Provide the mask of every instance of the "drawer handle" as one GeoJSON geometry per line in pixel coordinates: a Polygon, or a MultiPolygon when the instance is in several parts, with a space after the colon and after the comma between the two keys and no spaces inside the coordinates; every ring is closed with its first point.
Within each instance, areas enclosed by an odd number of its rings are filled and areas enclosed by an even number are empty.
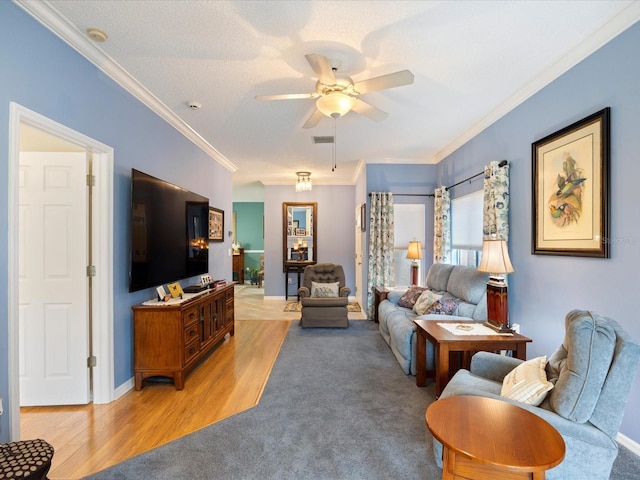
{"type": "Polygon", "coordinates": [[[195,317],[194,311],[193,313],[192,311],[189,315],[189,318],[192,319],[195,317]]]}
{"type": "Polygon", "coordinates": [[[189,332],[189,337],[190,335],[192,337],[196,335],[196,331],[193,329],[192,328],[189,332]]]}
{"type": "Polygon", "coordinates": [[[189,353],[192,354],[195,352],[195,347],[191,346],[193,347],[190,347],[189,353]]]}

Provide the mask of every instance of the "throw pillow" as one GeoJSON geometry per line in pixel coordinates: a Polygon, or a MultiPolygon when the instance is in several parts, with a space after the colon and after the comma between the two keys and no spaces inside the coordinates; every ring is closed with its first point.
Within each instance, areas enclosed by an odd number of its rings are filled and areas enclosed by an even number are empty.
{"type": "Polygon", "coordinates": [[[320,297],[324,298],[331,297],[339,297],[339,282],[329,283],[312,282],[311,295],[313,297],[320,297]]]}
{"type": "Polygon", "coordinates": [[[405,293],[398,302],[398,306],[406,308],[413,309],[416,302],[419,297],[426,288],[417,286],[411,286],[405,293]]]}
{"type": "Polygon", "coordinates": [[[453,315],[457,309],[459,300],[449,294],[445,294],[439,299],[430,306],[424,313],[425,315],[428,314],[453,315]]]}
{"type": "Polygon", "coordinates": [[[443,296],[432,291],[427,289],[428,290],[423,291],[420,296],[415,303],[413,310],[417,315],[423,315],[426,310],[434,303],[440,299],[443,296]]]}
{"type": "Polygon", "coordinates": [[[504,379],[501,391],[501,396],[515,401],[535,406],[539,405],[544,399],[547,394],[555,385],[548,381],[545,369],[546,363],[546,356],[542,356],[523,362],[509,373],[504,379]]]}

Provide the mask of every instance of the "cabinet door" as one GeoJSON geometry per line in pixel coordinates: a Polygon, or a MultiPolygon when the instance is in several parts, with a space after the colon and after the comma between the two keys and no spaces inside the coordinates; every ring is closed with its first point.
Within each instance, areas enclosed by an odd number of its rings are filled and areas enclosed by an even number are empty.
{"type": "Polygon", "coordinates": [[[200,337],[200,345],[206,345],[211,341],[213,337],[213,315],[210,302],[204,302],[199,305],[199,316],[201,328],[200,337]]]}

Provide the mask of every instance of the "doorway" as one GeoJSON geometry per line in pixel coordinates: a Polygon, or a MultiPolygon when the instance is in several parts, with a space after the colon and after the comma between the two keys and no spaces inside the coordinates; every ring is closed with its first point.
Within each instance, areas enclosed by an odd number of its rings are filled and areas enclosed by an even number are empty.
{"type": "Polygon", "coordinates": [[[9,203],[8,220],[9,239],[8,243],[9,359],[9,380],[10,402],[9,412],[10,434],[12,441],[20,440],[20,393],[19,264],[20,248],[19,237],[20,135],[21,127],[28,127],[75,146],[92,157],[94,177],[93,200],[89,206],[92,219],[90,248],[93,253],[92,262],[96,274],[91,279],[91,292],[88,299],[93,321],[93,334],[89,348],[98,361],[93,370],[93,403],[109,403],[114,399],[113,336],[113,156],[112,148],[13,102],[10,105],[10,116],[8,182],[9,203]]]}

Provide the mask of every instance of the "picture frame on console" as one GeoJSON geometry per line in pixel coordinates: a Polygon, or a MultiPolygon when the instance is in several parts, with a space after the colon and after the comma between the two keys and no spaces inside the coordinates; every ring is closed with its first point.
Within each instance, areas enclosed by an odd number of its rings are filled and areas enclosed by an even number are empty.
{"type": "Polygon", "coordinates": [[[610,196],[609,187],[609,168],[610,108],[607,107],[533,143],[532,148],[532,223],[532,254],[610,258],[609,223],[610,196]]]}
{"type": "Polygon", "coordinates": [[[220,242],[224,241],[224,211],[213,207],[209,207],[209,225],[208,229],[209,233],[209,242],[220,242]]]}

